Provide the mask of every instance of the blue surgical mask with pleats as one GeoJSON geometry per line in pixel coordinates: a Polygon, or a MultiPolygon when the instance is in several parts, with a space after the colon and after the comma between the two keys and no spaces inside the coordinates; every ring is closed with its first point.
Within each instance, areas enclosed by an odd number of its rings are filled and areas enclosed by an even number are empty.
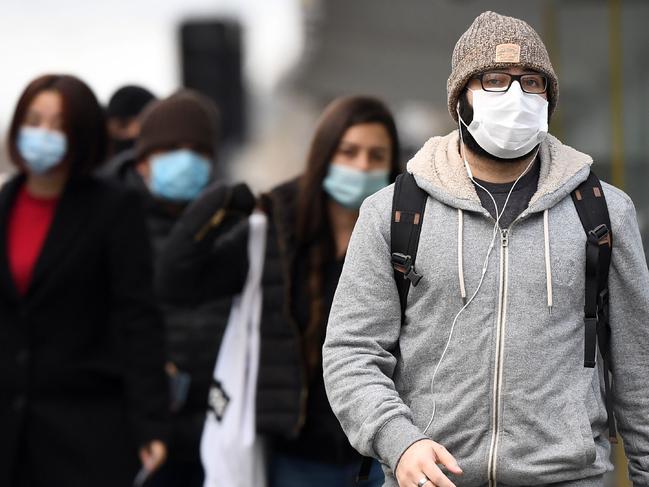
{"type": "Polygon", "coordinates": [[[327,175],[324,180],[323,187],[328,195],[341,205],[349,209],[359,209],[365,199],[389,184],[389,172],[387,169],[366,171],[338,164],[330,164],[327,175]]]}
{"type": "Polygon", "coordinates": [[[25,164],[28,171],[35,174],[44,174],[59,164],[63,159],[67,151],[67,138],[63,133],[56,131],[33,127],[24,126],[20,128],[17,139],[17,145],[18,151],[25,164]]]}
{"type": "Polygon", "coordinates": [[[209,159],[191,150],[185,149],[178,149],[153,157],[151,161],[151,177],[149,186],[152,193],[161,198],[174,201],[185,202],[195,199],[209,182],[211,164],[209,159]]]}

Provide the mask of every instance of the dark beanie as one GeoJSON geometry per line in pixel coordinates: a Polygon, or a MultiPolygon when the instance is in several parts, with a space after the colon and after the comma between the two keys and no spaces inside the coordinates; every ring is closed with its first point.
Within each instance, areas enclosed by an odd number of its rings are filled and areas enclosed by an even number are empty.
{"type": "Polygon", "coordinates": [[[154,150],[163,149],[181,144],[194,144],[198,149],[211,155],[215,155],[218,132],[218,116],[216,107],[208,98],[194,91],[185,89],[180,91],[165,99],[152,103],[142,114],[140,135],[135,146],[137,159],[142,159],[154,150]]]}
{"type": "Polygon", "coordinates": [[[148,90],[140,86],[128,85],[117,90],[111,97],[106,110],[106,114],[108,118],[130,118],[138,116],[142,111],[151,101],[155,100],[155,96],[148,90]]]}

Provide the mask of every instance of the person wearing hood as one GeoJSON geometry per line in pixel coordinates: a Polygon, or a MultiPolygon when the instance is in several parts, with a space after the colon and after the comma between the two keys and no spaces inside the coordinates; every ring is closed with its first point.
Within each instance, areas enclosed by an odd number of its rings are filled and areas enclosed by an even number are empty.
{"type": "Polygon", "coordinates": [[[171,229],[188,204],[195,199],[211,180],[216,157],[218,137],[218,113],[216,107],[207,98],[191,90],[183,89],[165,99],[153,102],[141,115],[141,132],[135,143],[133,150],[125,152],[119,163],[103,169],[101,174],[140,192],[146,201],[148,226],[157,258],[171,229]]]}
{"type": "MultiPolygon", "coordinates": [[[[153,247],[155,276],[159,274],[160,255],[174,226],[186,208],[211,181],[218,143],[218,115],[216,107],[207,98],[191,90],[183,89],[168,97],[150,104],[142,114],[141,132],[129,157],[125,157],[105,175],[139,192],[145,201],[146,221],[153,247]]],[[[200,306],[179,306],[158,297],[165,324],[166,356],[168,360],[166,368],[171,388],[171,432],[168,461],[147,485],[158,487],[179,485],[185,487],[202,486],[203,472],[200,462],[199,447],[216,347],[226,325],[230,301],[217,302],[211,301],[200,306]]]]}
{"type": "MultiPolygon", "coordinates": [[[[408,164],[407,169],[426,198],[416,262],[420,282],[410,288],[403,317],[391,253],[392,185],[367,199],[361,209],[332,306],[323,351],[325,385],[331,405],[353,446],[362,453],[383,463],[387,487],[518,486],[524,485],[603,486],[603,475],[611,469],[604,377],[608,372],[599,360],[594,368],[585,367],[584,297],[585,293],[586,235],[570,194],[589,177],[593,158],[565,145],[548,133],[548,120],[558,104],[559,84],[544,44],[536,32],[524,21],[487,11],[478,17],[455,45],[447,87],[449,113],[459,127],[450,134],[430,139],[408,164]]],[[[629,477],[635,486],[649,485],[649,365],[646,358],[649,340],[649,276],[632,201],[622,191],[602,182],[612,227],[613,243],[608,281],[610,334],[608,355],[614,387],[614,410],[629,461],[629,477]]],[[[597,198],[603,191],[591,188],[597,198]]]]}

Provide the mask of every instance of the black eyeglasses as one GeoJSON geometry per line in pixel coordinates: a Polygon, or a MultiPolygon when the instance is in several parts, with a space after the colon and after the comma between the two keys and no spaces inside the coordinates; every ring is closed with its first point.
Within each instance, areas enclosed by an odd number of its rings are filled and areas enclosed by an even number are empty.
{"type": "Polygon", "coordinates": [[[545,75],[539,74],[530,74],[514,75],[502,72],[489,72],[474,76],[475,79],[479,79],[483,90],[490,92],[504,92],[508,90],[514,80],[518,81],[521,88],[525,93],[536,94],[546,93],[547,87],[547,79],[545,75]]]}

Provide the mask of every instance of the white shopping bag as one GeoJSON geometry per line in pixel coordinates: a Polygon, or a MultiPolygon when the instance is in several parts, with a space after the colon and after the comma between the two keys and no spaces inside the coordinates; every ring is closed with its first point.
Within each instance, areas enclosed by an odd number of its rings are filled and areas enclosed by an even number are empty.
{"type": "Polygon", "coordinates": [[[248,250],[249,268],[246,282],[242,294],[234,299],[229,319],[219,351],[208,401],[209,406],[201,442],[201,457],[205,473],[205,487],[265,487],[265,465],[261,440],[256,436],[255,417],[256,388],[259,359],[259,327],[262,303],[261,279],[265,254],[267,219],[263,213],[255,212],[249,218],[249,229],[248,250]]]}

